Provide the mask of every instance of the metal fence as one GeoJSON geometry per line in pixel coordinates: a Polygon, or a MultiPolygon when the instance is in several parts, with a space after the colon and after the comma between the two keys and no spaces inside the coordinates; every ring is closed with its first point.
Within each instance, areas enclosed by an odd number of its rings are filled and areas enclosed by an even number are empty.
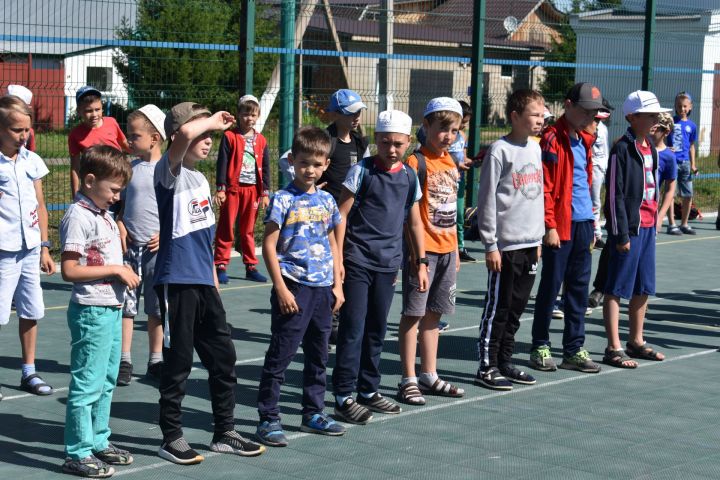
{"type": "MultiPolygon", "coordinates": [[[[329,122],[325,109],[331,92],[348,87],[360,93],[368,107],[361,120],[369,134],[380,107],[390,106],[408,112],[419,126],[426,101],[440,95],[471,101],[473,32],[476,18],[484,27],[479,143],[490,143],[509,129],[504,111],[507,95],[517,88],[536,88],[543,93],[551,110],[560,116],[565,92],[575,81],[595,82],[616,109],[608,124],[613,138],[627,127],[620,109],[626,94],[641,87],[643,61],[650,60],[652,87],[662,103],[672,107],[676,92],[688,91],[695,101],[691,118],[697,123],[700,176],[696,181],[697,203],[713,211],[720,199],[717,160],[720,142],[720,11],[712,0],[686,0],[682,6],[666,0],[658,0],[649,58],[643,51],[646,24],[644,0],[591,1],[486,0],[484,17],[474,15],[477,0],[395,0],[390,11],[381,8],[389,2],[344,0],[254,1],[252,63],[249,67],[244,46],[249,28],[242,18],[241,0],[5,0],[0,32],[0,93],[10,84],[23,84],[32,90],[38,151],[52,169],[44,185],[55,228],[69,199],[67,132],[76,123],[74,91],[88,83],[104,92],[106,114],[116,117],[123,128],[129,112],[149,102],[164,108],[188,99],[233,112],[238,95],[253,93],[262,99],[263,131],[276,157],[283,127],[329,122]],[[282,89],[281,58],[290,53],[293,73],[288,88],[282,89]],[[279,104],[291,97],[290,118],[281,118],[279,104]],[[295,14],[292,25],[284,24],[283,5],[295,14]],[[290,42],[282,43],[282,27],[295,30],[290,42]],[[246,92],[246,71],[250,71],[254,91],[246,92]]],[[[204,168],[212,181],[214,167],[211,161],[204,168]]]]}

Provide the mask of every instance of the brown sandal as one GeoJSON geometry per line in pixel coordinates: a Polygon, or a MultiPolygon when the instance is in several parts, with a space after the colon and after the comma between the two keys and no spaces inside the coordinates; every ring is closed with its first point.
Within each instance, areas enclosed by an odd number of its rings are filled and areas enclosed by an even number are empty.
{"type": "Polygon", "coordinates": [[[628,356],[626,355],[624,350],[622,349],[613,350],[608,347],[605,351],[602,361],[605,364],[619,368],[633,369],[637,368],[638,364],[628,356]],[[628,364],[628,362],[632,362],[632,364],[628,364]]]}
{"type": "Polygon", "coordinates": [[[455,386],[450,383],[438,378],[432,385],[428,385],[422,382],[422,380],[419,381],[419,389],[424,393],[434,395],[450,397],[460,397],[464,396],[464,390],[455,386]]]}
{"type": "Polygon", "coordinates": [[[397,399],[403,403],[411,405],[425,405],[426,401],[419,388],[417,383],[413,382],[409,382],[404,385],[398,384],[399,389],[397,395],[397,399]]]}
{"type": "Polygon", "coordinates": [[[659,357],[660,353],[656,351],[647,344],[647,341],[640,346],[633,345],[632,343],[628,342],[626,345],[626,350],[629,356],[635,358],[654,361],[660,361],[664,360],[664,357],[659,357]]]}

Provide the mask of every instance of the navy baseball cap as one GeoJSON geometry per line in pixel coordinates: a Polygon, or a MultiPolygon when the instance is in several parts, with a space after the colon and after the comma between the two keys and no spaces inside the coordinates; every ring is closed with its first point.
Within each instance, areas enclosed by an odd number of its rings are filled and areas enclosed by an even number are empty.
{"type": "Polygon", "coordinates": [[[76,95],[76,102],[80,102],[81,98],[89,94],[94,94],[102,98],[102,93],[94,87],[86,85],[77,90],[76,95]]]}
{"type": "Polygon", "coordinates": [[[353,115],[362,109],[367,109],[367,106],[363,103],[359,94],[349,89],[341,89],[332,94],[330,98],[330,102],[328,107],[328,111],[341,113],[345,115],[353,115]]]}

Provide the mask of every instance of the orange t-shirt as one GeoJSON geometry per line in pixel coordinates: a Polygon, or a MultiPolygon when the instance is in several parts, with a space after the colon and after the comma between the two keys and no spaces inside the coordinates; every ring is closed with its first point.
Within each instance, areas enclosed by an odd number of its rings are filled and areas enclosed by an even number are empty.
{"type": "MultiPolygon", "coordinates": [[[[449,253],[457,249],[457,231],[456,227],[457,209],[457,198],[459,175],[457,168],[450,154],[445,151],[442,156],[435,155],[423,146],[420,151],[425,155],[427,169],[426,180],[419,206],[421,219],[423,223],[425,232],[425,251],[440,254],[449,253]]],[[[407,159],[406,163],[417,172],[418,163],[415,155],[411,154],[407,159]]]]}

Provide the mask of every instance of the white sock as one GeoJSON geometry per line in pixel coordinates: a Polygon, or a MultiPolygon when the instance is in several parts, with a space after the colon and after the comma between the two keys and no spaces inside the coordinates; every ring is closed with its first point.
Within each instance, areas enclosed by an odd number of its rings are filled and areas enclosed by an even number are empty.
{"type": "Polygon", "coordinates": [[[420,382],[421,382],[427,386],[432,386],[438,379],[439,378],[436,372],[424,372],[420,374],[419,378],[420,382]]]}
{"type": "Polygon", "coordinates": [[[400,386],[402,387],[409,383],[416,383],[417,385],[418,379],[417,377],[403,377],[401,381],[400,386]]]}

